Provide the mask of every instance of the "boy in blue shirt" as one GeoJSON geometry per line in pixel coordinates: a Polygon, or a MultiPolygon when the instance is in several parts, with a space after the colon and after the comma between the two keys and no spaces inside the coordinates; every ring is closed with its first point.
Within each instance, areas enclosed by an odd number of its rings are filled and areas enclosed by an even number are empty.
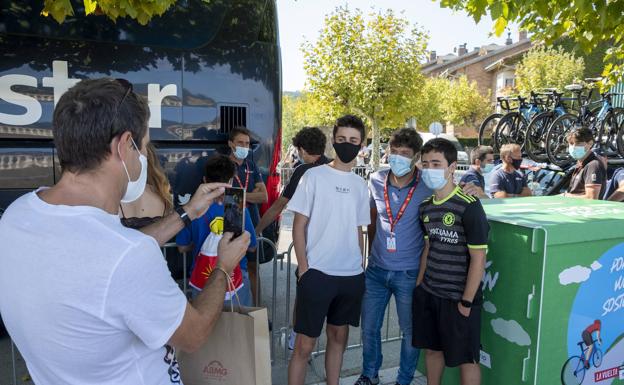
{"type": "MultiPolygon", "coordinates": [[[[214,202],[203,216],[192,221],[191,225],[183,229],[176,237],[176,242],[180,251],[185,252],[192,251],[194,259],[190,282],[193,297],[199,294],[217,262],[217,245],[223,234],[223,223],[224,207],[222,202],[214,202]]],[[[226,155],[215,155],[206,162],[204,182],[214,182],[231,183],[235,173],[236,168],[234,164],[226,155]]],[[[226,293],[226,303],[231,300],[235,292],[240,300],[240,304],[244,306],[252,306],[251,287],[247,270],[247,260],[243,257],[238,268],[233,271],[232,276],[234,287],[230,287],[226,293]]],[[[255,252],[257,243],[254,228],[249,211],[245,207],[245,230],[251,234],[248,252],[255,252]]],[[[234,299],[234,304],[238,304],[238,300],[234,299]]]]}

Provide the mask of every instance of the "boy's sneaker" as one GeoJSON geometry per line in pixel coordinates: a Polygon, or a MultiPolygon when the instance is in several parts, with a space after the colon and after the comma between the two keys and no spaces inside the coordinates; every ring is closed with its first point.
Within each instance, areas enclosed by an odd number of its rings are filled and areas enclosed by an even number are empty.
{"type": "Polygon", "coordinates": [[[376,377],[372,379],[363,375],[361,375],[358,380],[353,384],[356,385],[378,385],[380,381],[379,382],[379,377],[376,377]]]}

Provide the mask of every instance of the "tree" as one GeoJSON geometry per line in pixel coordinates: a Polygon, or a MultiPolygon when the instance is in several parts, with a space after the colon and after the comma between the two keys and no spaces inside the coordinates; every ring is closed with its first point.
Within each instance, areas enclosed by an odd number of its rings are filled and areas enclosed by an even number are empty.
{"type": "Polygon", "coordinates": [[[419,91],[423,83],[423,77],[420,72],[420,63],[425,57],[427,35],[417,27],[411,27],[407,20],[394,14],[391,10],[370,14],[367,21],[360,10],[351,11],[346,7],[338,7],[334,12],[325,17],[324,26],[318,39],[314,44],[307,42],[302,46],[305,60],[304,65],[308,78],[307,84],[311,94],[331,111],[346,110],[363,116],[371,127],[373,143],[372,162],[375,168],[379,163],[379,149],[380,127],[392,127],[403,126],[408,118],[413,116],[419,91]]]}
{"type": "Polygon", "coordinates": [[[516,67],[516,86],[519,92],[524,95],[528,95],[531,91],[546,88],[555,88],[561,91],[567,85],[581,80],[585,69],[584,58],[576,58],[573,54],[565,52],[561,47],[557,49],[548,48],[541,46],[537,46],[528,51],[516,67]]]}
{"type": "Polygon", "coordinates": [[[551,0],[547,1],[525,0],[440,0],[441,6],[457,10],[464,10],[473,17],[478,23],[484,15],[489,14],[495,22],[494,31],[496,35],[500,36],[510,22],[519,24],[521,29],[535,34],[533,38],[551,45],[562,37],[570,37],[580,48],[589,53],[605,41],[613,41],[612,47],[606,51],[604,58],[605,67],[603,73],[611,83],[621,80],[624,67],[624,0],[551,0]]]}
{"type": "Polygon", "coordinates": [[[295,134],[302,128],[306,126],[330,126],[335,118],[330,110],[325,107],[322,103],[307,92],[296,95],[283,94],[282,99],[282,154],[284,158],[295,134]]]}
{"type": "MultiPolygon", "coordinates": [[[[86,15],[95,14],[104,14],[114,21],[119,17],[129,17],[137,20],[140,24],[144,25],[148,23],[153,16],[160,16],[177,0],[151,0],[147,1],[139,0],[83,0],[84,4],[84,11],[86,15]]],[[[66,17],[74,15],[74,7],[71,0],[44,0],[44,4],[42,14],[45,16],[51,15],[58,23],[62,23],[66,17]]]]}
{"type": "Polygon", "coordinates": [[[426,129],[433,122],[437,121],[442,123],[447,122],[457,126],[470,125],[475,125],[491,111],[489,97],[481,95],[477,88],[476,82],[469,82],[465,75],[455,79],[449,79],[437,77],[426,79],[422,88],[422,92],[419,96],[419,107],[416,115],[417,123],[421,130],[426,129]]]}

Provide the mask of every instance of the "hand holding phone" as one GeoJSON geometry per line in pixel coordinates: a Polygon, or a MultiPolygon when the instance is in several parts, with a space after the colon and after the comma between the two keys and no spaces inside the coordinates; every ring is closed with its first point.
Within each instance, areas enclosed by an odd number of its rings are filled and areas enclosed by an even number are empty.
{"type": "Polygon", "coordinates": [[[245,204],[245,190],[238,188],[225,188],[224,199],[224,219],[223,232],[232,232],[234,238],[238,237],[243,233],[245,226],[244,222],[245,218],[244,212],[245,204]]]}

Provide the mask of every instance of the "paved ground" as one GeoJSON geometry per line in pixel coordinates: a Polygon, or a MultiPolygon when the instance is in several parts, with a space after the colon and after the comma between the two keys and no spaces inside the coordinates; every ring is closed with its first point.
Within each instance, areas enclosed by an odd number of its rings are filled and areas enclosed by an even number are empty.
{"type": "MultiPolygon", "coordinates": [[[[269,307],[269,317],[273,316],[274,342],[273,385],[286,385],[287,354],[285,350],[286,333],[288,324],[286,318],[288,306],[291,313],[295,290],[294,270],[296,267],[296,260],[293,250],[292,257],[293,261],[290,273],[291,279],[291,291],[287,293],[287,285],[288,267],[286,261],[277,263],[275,267],[272,263],[261,265],[261,275],[263,284],[262,305],[269,307]],[[275,282],[275,303],[273,303],[273,282],[275,282]],[[273,271],[276,268],[275,281],[273,271]]],[[[360,328],[351,328],[349,345],[351,346],[345,355],[343,366],[343,379],[340,384],[353,384],[360,372],[362,356],[361,350],[358,346],[360,342],[360,328]]],[[[399,358],[400,341],[395,340],[384,344],[384,370],[381,376],[382,384],[394,384],[399,358]]],[[[5,337],[0,339],[0,385],[13,384],[13,375],[10,340],[5,337]]],[[[315,355],[310,364],[306,384],[319,384],[324,382],[324,355],[320,353],[315,355]]],[[[382,337],[395,338],[399,337],[398,324],[394,304],[392,301],[382,331],[382,337]]],[[[291,215],[286,214],[283,218],[282,230],[278,247],[279,252],[286,252],[291,242],[291,227],[292,219],[291,215]]],[[[16,371],[17,385],[32,384],[29,380],[27,371],[23,360],[15,349],[16,359],[16,371]]],[[[325,344],[324,333],[319,340],[319,350],[323,351],[325,344]]],[[[421,375],[415,379],[413,384],[426,384],[421,375]]]]}

